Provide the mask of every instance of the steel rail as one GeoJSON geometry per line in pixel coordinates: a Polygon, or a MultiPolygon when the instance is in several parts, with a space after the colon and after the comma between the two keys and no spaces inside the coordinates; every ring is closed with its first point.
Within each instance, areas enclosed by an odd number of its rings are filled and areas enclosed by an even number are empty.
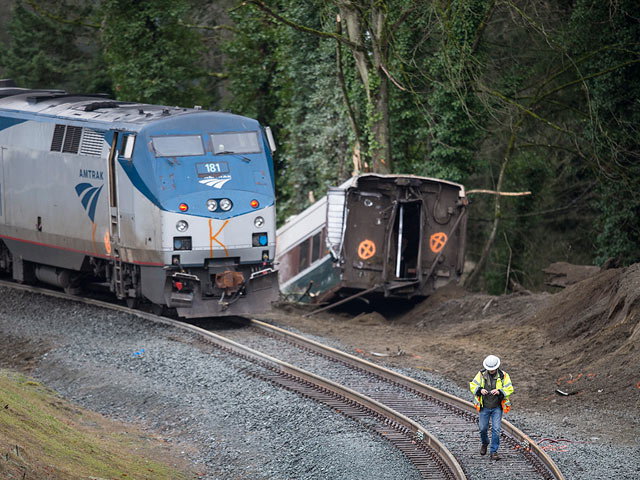
{"type": "MultiPolygon", "coordinates": [[[[289,378],[295,378],[302,382],[307,382],[343,397],[348,401],[361,405],[364,409],[375,413],[406,429],[413,441],[422,443],[429,447],[444,464],[450,473],[450,477],[456,480],[466,480],[466,476],[461,466],[451,452],[432,434],[412,419],[371,398],[342,385],[304,370],[199,327],[176,320],[129,308],[125,306],[100,300],[83,297],[39,287],[0,280],[0,285],[16,289],[82,303],[125,313],[156,323],[160,323],[193,333],[222,348],[250,359],[261,365],[272,369],[289,378]]],[[[262,328],[278,330],[281,334],[294,335],[289,332],[255,320],[250,320],[262,328]]],[[[299,340],[314,343],[317,347],[322,345],[298,335],[299,340]]],[[[334,350],[339,353],[348,354],[334,350]]]]}
{"type": "MultiPolygon", "coordinates": [[[[293,338],[298,342],[304,344],[308,348],[322,354],[329,352],[333,356],[341,359],[349,364],[355,365],[363,370],[433,398],[459,409],[468,414],[477,415],[477,411],[472,403],[414,379],[343,351],[325,345],[290,331],[255,319],[251,319],[251,324],[262,329],[282,335],[293,338]]],[[[565,480],[565,477],[546,452],[527,435],[508,421],[502,419],[502,429],[518,441],[520,447],[534,455],[550,472],[558,480],[565,480]]]]}

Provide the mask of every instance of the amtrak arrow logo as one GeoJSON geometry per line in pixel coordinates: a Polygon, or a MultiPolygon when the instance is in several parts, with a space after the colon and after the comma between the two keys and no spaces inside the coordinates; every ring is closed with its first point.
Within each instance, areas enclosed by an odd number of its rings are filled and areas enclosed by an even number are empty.
{"type": "Polygon", "coordinates": [[[230,180],[231,180],[231,176],[227,178],[207,178],[200,180],[199,179],[199,183],[212,187],[219,189],[221,189],[224,184],[230,180]]]}
{"type": "Polygon", "coordinates": [[[81,183],[76,185],[75,189],[91,221],[94,222],[96,207],[103,185],[99,187],[95,187],[89,183],[81,183]]]}

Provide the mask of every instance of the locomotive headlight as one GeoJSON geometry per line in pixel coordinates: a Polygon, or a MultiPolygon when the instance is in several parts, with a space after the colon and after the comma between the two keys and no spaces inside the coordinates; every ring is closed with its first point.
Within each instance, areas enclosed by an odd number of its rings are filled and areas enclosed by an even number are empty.
{"type": "Polygon", "coordinates": [[[189,227],[188,223],[184,220],[179,220],[176,224],[176,229],[180,232],[185,232],[187,231],[189,227]]]}
{"type": "Polygon", "coordinates": [[[229,211],[232,207],[232,201],[226,198],[222,198],[219,203],[220,207],[223,211],[229,211]]]}
{"type": "Polygon", "coordinates": [[[207,209],[211,212],[215,211],[216,210],[218,206],[218,202],[217,201],[213,199],[209,199],[208,201],[207,199],[207,209]]]}
{"type": "Polygon", "coordinates": [[[254,219],[254,223],[255,227],[260,228],[264,225],[265,222],[263,217],[259,216],[254,219]]]}

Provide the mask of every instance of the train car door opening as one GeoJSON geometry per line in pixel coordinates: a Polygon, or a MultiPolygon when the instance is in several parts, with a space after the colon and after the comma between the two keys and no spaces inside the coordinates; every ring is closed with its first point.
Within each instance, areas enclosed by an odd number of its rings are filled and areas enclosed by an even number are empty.
{"type": "Polygon", "coordinates": [[[407,202],[400,202],[397,207],[391,238],[391,243],[394,248],[391,249],[390,262],[393,262],[394,268],[394,276],[393,280],[400,280],[417,279],[419,272],[422,231],[422,202],[418,201],[411,201],[407,202]]]}

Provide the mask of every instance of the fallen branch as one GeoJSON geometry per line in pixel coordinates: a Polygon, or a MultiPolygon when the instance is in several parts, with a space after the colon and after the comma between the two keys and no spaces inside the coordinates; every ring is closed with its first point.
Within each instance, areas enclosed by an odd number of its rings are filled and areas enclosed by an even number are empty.
{"type": "Polygon", "coordinates": [[[531,191],[519,192],[501,192],[493,190],[479,189],[473,189],[475,190],[470,190],[465,193],[469,194],[478,193],[483,193],[504,196],[520,196],[531,195],[531,191]]]}

